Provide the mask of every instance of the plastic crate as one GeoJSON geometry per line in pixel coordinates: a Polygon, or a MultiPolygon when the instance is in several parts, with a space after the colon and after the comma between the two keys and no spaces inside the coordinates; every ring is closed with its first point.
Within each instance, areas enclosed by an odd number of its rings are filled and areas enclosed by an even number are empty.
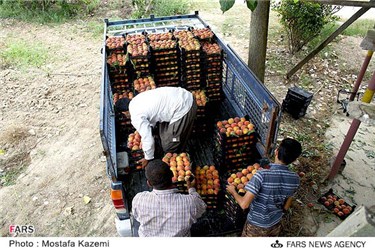
{"type": "Polygon", "coordinates": [[[352,214],[356,206],[354,205],[350,205],[339,196],[334,193],[333,190],[334,189],[329,189],[329,191],[328,191],[318,199],[318,202],[322,204],[322,205],[341,219],[343,220],[347,218],[350,214],[352,214]],[[343,212],[343,209],[340,207],[343,205],[348,209],[349,209],[347,213],[344,213],[340,214],[334,211],[336,207],[337,210],[335,211],[339,211],[343,212]],[[343,203],[338,206],[335,203],[334,205],[334,201],[336,201],[340,203],[339,200],[342,199],[343,201],[343,203]],[[328,197],[332,197],[332,203],[326,204],[324,203],[329,199],[331,199],[328,197]]]}
{"type": "Polygon", "coordinates": [[[306,113],[307,108],[312,100],[313,94],[306,91],[300,88],[296,87],[292,87],[290,88],[289,88],[286,96],[282,104],[282,110],[287,112],[290,113],[293,118],[297,119],[303,117],[306,113]]]}

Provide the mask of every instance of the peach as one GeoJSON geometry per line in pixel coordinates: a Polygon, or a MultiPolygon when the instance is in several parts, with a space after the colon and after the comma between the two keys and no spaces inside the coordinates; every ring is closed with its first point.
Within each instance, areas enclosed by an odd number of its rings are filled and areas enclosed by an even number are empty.
{"type": "Polygon", "coordinates": [[[191,172],[191,167],[189,166],[185,166],[184,169],[185,171],[189,171],[190,170],[191,172]]]}
{"type": "Polygon", "coordinates": [[[216,170],[215,166],[211,165],[209,168],[209,170],[214,171],[216,170]]]}
{"type": "Polygon", "coordinates": [[[244,169],[241,171],[244,176],[245,176],[250,172],[246,169],[244,169]]]}
{"type": "Polygon", "coordinates": [[[233,118],[229,118],[231,119],[228,119],[228,124],[230,124],[234,123],[234,119],[233,118]]]}
{"type": "Polygon", "coordinates": [[[184,181],[185,180],[184,176],[178,176],[178,181],[184,181]]]}
{"type": "Polygon", "coordinates": [[[190,170],[187,170],[185,173],[186,176],[190,176],[192,174],[190,170]]]}
{"type": "Polygon", "coordinates": [[[233,175],[232,173],[230,177],[232,177],[234,179],[238,178],[237,177],[237,175],[233,173],[233,175]]]}
{"type": "Polygon", "coordinates": [[[177,177],[173,176],[175,177],[172,177],[172,182],[176,182],[178,180],[177,177]]]}
{"type": "Polygon", "coordinates": [[[254,176],[252,175],[254,174],[250,173],[246,175],[246,177],[248,180],[252,180],[250,179],[254,176]]]}
{"type": "Polygon", "coordinates": [[[240,184],[241,183],[241,179],[239,178],[235,178],[234,181],[234,183],[240,184]]]}
{"type": "Polygon", "coordinates": [[[209,166],[205,165],[203,168],[203,170],[208,170],[209,168],[209,166]]]}
{"type": "Polygon", "coordinates": [[[215,179],[213,183],[215,184],[213,185],[219,185],[220,184],[220,180],[219,179],[215,179]]]}
{"type": "Polygon", "coordinates": [[[241,176],[241,182],[244,183],[248,181],[247,177],[243,176],[242,178],[241,176]]]}
{"type": "Polygon", "coordinates": [[[257,171],[260,167],[260,164],[258,163],[254,163],[253,166],[257,171]]]}
{"type": "Polygon", "coordinates": [[[237,178],[241,178],[243,176],[242,172],[237,172],[236,174],[237,178]]]}
{"type": "Polygon", "coordinates": [[[252,172],[253,176],[257,171],[255,168],[252,172]]]}
{"type": "Polygon", "coordinates": [[[227,179],[228,183],[233,183],[234,179],[231,177],[230,177],[227,179]]]}
{"type": "Polygon", "coordinates": [[[179,176],[184,176],[185,175],[185,171],[183,170],[179,170],[178,172],[179,176]]]}
{"type": "Polygon", "coordinates": [[[207,189],[207,194],[212,194],[210,195],[214,194],[214,190],[211,188],[212,189],[207,189]]]}
{"type": "Polygon", "coordinates": [[[250,174],[254,169],[255,168],[251,165],[250,164],[247,168],[247,169],[249,172],[250,174]]]}

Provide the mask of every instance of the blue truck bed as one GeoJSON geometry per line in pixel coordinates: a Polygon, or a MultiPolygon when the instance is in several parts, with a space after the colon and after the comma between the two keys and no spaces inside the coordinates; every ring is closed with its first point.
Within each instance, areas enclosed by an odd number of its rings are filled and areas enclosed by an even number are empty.
{"type": "MultiPolygon", "coordinates": [[[[210,118],[212,122],[236,116],[248,116],[254,125],[259,136],[259,141],[256,146],[260,158],[268,157],[272,152],[276,142],[281,113],[280,104],[268,90],[256,77],[230,46],[225,43],[215,35],[215,39],[223,51],[223,65],[222,88],[224,95],[222,101],[211,104],[210,118]]],[[[203,28],[208,26],[199,16],[197,11],[195,14],[169,17],[155,17],[133,20],[112,21],[105,20],[105,26],[103,46],[103,57],[100,114],[100,133],[105,154],[107,158],[107,174],[111,180],[112,187],[122,187],[124,194],[126,206],[126,213],[119,215],[119,219],[130,219],[131,199],[138,192],[148,189],[142,172],[136,172],[125,176],[119,173],[119,163],[118,154],[121,150],[118,146],[121,139],[116,131],[115,113],[108,66],[106,62],[107,54],[105,41],[107,36],[121,36],[126,34],[147,32],[148,33],[160,33],[172,30],[185,30],[191,28],[203,28]]],[[[206,137],[192,138],[189,143],[192,159],[197,165],[214,164],[215,158],[210,130],[206,137]]],[[[220,235],[236,230],[231,227],[222,219],[223,225],[220,230],[202,233],[204,235],[220,235]]],[[[211,219],[203,218],[201,222],[206,226],[210,223],[217,223],[214,219],[222,218],[222,214],[209,215],[211,219]]],[[[196,233],[201,229],[197,228],[196,233]]]]}

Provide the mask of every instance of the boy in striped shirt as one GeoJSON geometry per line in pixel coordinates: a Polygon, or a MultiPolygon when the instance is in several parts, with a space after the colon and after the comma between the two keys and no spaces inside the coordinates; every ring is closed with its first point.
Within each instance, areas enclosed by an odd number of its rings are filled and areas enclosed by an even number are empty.
{"type": "Polygon", "coordinates": [[[246,192],[244,196],[240,196],[236,191],[233,185],[227,186],[227,191],[232,194],[242,209],[250,208],[242,234],[242,236],[249,237],[274,236],[278,236],[281,230],[281,219],[283,214],[291,205],[293,195],[299,186],[300,180],[298,174],[289,170],[288,165],[296,160],[300,155],[302,151],[301,143],[293,139],[287,138],[282,141],[280,145],[275,151],[275,163],[271,164],[269,169],[259,170],[247,184],[245,187],[246,192]]]}

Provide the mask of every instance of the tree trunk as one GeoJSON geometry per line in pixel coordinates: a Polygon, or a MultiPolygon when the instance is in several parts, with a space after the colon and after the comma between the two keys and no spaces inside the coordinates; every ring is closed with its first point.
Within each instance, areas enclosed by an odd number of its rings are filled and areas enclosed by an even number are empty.
{"type": "Polygon", "coordinates": [[[249,68],[251,69],[261,82],[264,82],[265,70],[266,53],[268,32],[268,28],[270,7],[270,0],[264,1],[258,1],[258,4],[255,10],[251,13],[250,33],[249,49],[248,64],[249,68]]]}

